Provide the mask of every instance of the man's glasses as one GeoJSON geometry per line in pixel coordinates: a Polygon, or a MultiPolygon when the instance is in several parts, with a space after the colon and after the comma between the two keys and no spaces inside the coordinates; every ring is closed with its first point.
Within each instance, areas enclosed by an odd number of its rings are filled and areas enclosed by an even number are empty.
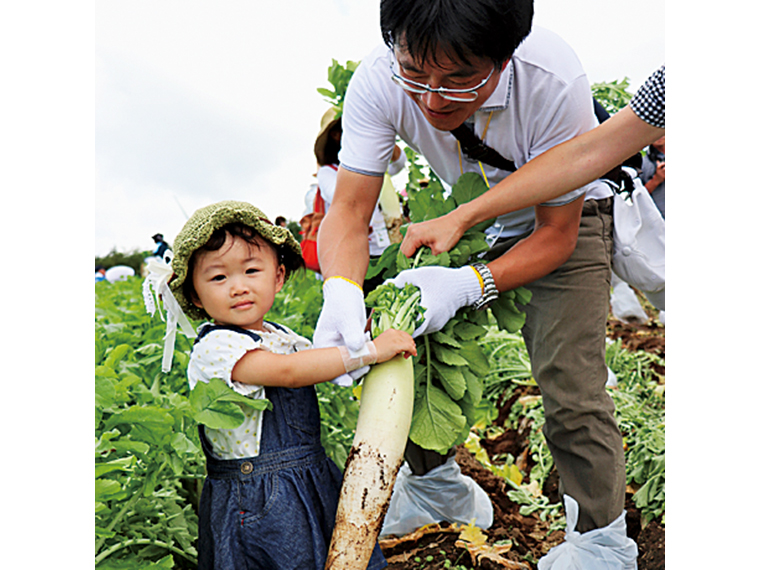
{"type": "Polygon", "coordinates": [[[459,102],[474,102],[478,97],[478,90],[482,88],[489,80],[493,74],[496,68],[492,68],[487,77],[474,87],[462,89],[448,88],[433,88],[426,84],[422,84],[403,77],[393,68],[397,66],[396,58],[392,58],[391,65],[392,80],[406,91],[413,93],[421,94],[426,92],[435,93],[448,100],[459,102]]]}

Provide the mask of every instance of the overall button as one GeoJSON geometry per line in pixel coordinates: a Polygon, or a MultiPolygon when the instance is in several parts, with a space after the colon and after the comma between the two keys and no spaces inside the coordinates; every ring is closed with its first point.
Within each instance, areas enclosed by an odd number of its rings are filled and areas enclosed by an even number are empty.
{"type": "Polygon", "coordinates": [[[240,469],[243,474],[249,474],[253,471],[253,466],[251,462],[247,461],[241,464],[240,469]]]}

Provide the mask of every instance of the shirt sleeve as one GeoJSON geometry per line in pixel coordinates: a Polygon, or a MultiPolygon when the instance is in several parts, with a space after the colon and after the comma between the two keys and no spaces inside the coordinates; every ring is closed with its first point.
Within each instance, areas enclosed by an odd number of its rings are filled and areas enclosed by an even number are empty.
{"type": "MultiPolygon", "coordinates": [[[[530,148],[529,155],[529,161],[556,146],[596,127],[598,123],[593,108],[593,100],[590,94],[590,88],[586,75],[580,75],[574,80],[566,84],[562,90],[558,90],[556,95],[551,104],[540,110],[536,109],[533,115],[539,118],[535,121],[531,136],[533,143],[530,148]]],[[[570,203],[591,190],[600,183],[594,181],[588,184],[541,204],[543,206],[560,206],[570,203]]]]}
{"type": "Polygon", "coordinates": [[[263,387],[236,382],[231,379],[232,370],[237,363],[247,352],[260,348],[262,342],[255,340],[249,336],[226,330],[219,330],[211,332],[200,340],[193,348],[188,366],[188,377],[191,390],[198,381],[208,382],[211,378],[219,378],[223,380],[233,389],[240,394],[256,398],[263,397],[264,391],[263,387]]]}
{"type": "Polygon", "coordinates": [[[390,69],[387,60],[387,48],[380,47],[359,65],[352,77],[348,87],[343,109],[341,147],[339,158],[342,167],[357,173],[374,176],[383,176],[389,165],[396,139],[396,130],[389,118],[391,103],[386,92],[384,82],[380,80],[383,73],[390,75],[390,69]]]}
{"type": "Polygon", "coordinates": [[[631,108],[638,117],[654,127],[665,128],[665,67],[664,65],[653,73],[635,94],[630,103],[631,108]]]}

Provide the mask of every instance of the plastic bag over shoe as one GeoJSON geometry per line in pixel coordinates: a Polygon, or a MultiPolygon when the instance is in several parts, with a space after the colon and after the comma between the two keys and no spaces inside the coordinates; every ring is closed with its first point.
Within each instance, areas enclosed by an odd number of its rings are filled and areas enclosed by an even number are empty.
{"type": "Polygon", "coordinates": [[[487,494],[473,479],[462,474],[459,466],[452,455],[444,464],[420,476],[413,475],[406,461],[400,468],[380,536],[396,535],[401,536],[409,533],[425,525],[445,521],[452,523],[469,524],[473,519],[475,525],[483,529],[489,528],[493,521],[493,507],[487,494]]]}
{"type": "Polygon", "coordinates": [[[568,495],[564,495],[564,499],[567,523],[565,541],[552,549],[538,561],[538,570],[637,570],[638,547],[635,542],[626,536],[625,511],[614,521],[605,527],[581,533],[575,531],[579,510],[578,503],[568,495]]]}

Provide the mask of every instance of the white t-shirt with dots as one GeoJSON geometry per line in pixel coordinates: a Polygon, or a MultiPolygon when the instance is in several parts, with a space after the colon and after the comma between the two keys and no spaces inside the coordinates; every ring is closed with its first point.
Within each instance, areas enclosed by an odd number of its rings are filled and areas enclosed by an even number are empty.
{"type": "MultiPolygon", "coordinates": [[[[193,348],[188,366],[188,377],[191,390],[198,381],[207,382],[213,378],[220,378],[238,393],[253,399],[265,399],[264,387],[231,381],[231,373],[236,363],[250,350],[264,349],[274,353],[287,354],[310,348],[312,344],[307,339],[298,335],[284,326],[282,331],[269,323],[264,322],[265,331],[253,331],[262,341],[257,341],[248,335],[225,329],[212,331],[203,337],[193,348]]],[[[263,411],[241,406],[246,418],[239,427],[228,430],[206,429],[206,434],[214,455],[221,459],[237,459],[258,456],[262,427],[263,411]]]]}

